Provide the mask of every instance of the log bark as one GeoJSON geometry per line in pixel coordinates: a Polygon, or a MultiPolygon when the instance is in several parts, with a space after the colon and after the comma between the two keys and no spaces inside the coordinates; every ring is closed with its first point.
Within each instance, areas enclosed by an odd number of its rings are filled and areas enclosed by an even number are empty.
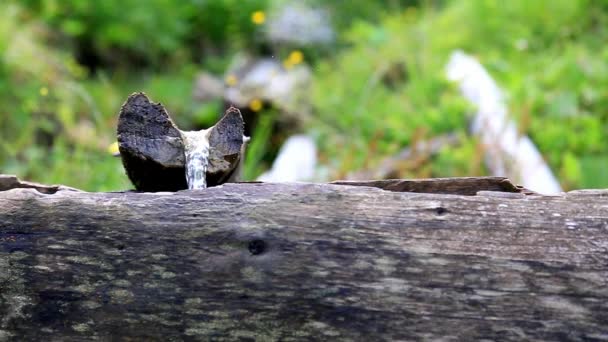
{"type": "Polygon", "coordinates": [[[591,341],[608,340],[608,190],[579,191],[551,197],[519,192],[496,192],[483,187],[472,195],[421,193],[387,191],[377,187],[330,184],[303,184],[233,183],[202,190],[171,193],[92,193],[62,190],[45,193],[29,187],[0,191],[0,340],[16,341],[135,341],[252,340],[260,341],[351,340],[560,340],[591,341]]]}

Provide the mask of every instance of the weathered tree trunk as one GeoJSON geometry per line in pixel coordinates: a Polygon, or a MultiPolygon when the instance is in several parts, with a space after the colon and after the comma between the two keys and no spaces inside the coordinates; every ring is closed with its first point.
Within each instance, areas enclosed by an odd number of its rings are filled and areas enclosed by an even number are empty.
{"type": "MultiPolygon", "coordinates": [[[[228,184],[203,190],[172,193],[87,193],[56,188],[43,194],[36,186],[0,191],[0,341],[55,341],[116,340],[141,341],[242,340],[272,341],[277,340],[459,340],[608,340],[608,191],[580,191],[552,197],[525,194],[512,185],[503,189],[520,193],[491,192],[487,181],[479,183],[481,192],[473,196],[419,193],[389,191],[372,187],[329,184],[228,184]]],[[[403,182],[397,191],[407,190],[403,182]]]]}

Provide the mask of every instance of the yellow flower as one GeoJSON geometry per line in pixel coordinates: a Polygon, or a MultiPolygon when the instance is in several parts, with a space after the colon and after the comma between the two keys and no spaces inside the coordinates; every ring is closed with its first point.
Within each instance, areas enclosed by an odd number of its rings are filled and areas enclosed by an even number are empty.
{"type": "Polygon", "coordinates": [[[265,22],[266,18],[264,11],[254,11],[251,16],[251,20],[254,24],[259,25],[263,24],[265,22]]]}
{"type": "Polygon", "coordinates": [[[263,104],[261,100],[257,99],[253,99],[249,104],[249,107],[252,111],[257,112],[261,110],[263,106],[263,104]]]}
{"type": "Polygon", "coordinates": [[[112,154],[113,155],[118,155],[120,154],[119,149],[118,142],[115,142],[110,145],[109,145],[107,149],[108,153],[112,154]]]}
{"type": "Polygon", "coordinates": [[[294,66],[303,62],[304,58],[304,56],[302,52],[298,50],[293,50],[289,55],[283,62],[283,67],[284,65],[285,69],[290,69],[294,66]]]}
{"type": "Polygon", "coordinates": [[[48,88],[46,87],[41,87],[39,91],[40,95],[43,96],[47,96],[48,94],[48,88]]]}
{"type": "Polygon", "coordinates": [[[226,76],[225,81],[226,84],[231,87],[236,85],[238,83],[238,79],[237,78],[234,74],[229,74],[231,75],[226,76]]]}
{"type": "Polygon", "coordinates": [[[294,50],[289,54],[288,59],[291,63],[291,64],[296,65],[302,63],[304,56],[302,52],[298,50],[294,50]]]}

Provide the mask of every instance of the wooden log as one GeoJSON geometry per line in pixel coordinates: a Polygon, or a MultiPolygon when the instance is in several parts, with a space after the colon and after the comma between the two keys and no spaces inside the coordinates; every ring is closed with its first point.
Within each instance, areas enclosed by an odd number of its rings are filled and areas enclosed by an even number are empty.
{"type": "Polygon", "coordinates": [[[552,197],[490,191],[484,186],[472,196],[388,191],[373,187],[330,184],[286,184],[244,183],[176,193],[91,193],[59,190],[49,195],[28,187],[0,191],[0,340],[21,341],[58,340],[147,341],[236,340],[277,341],[322,340],[499,340],[503,341],[546,340],[600,341],[608,339],[608,192],[601,190],[575,192],[552,197]]]}
{"type": "MultiPolygon", "coordinates": [[[[127,174],[137,190],[144,191],[175,191],[187,189],[183,134],[172,121],[166,109],[159,103],[154,103],[143,93],[133,93],[126,101],[120,110],[117,133],[120,154],[127,174]]],[[[208,186],[216,186],[224,183],[233,175],[240,161],[243,144],[244,123],[239,110],[231,106],[217,124],[210,128],[209,139],[210,148],[209,165],[206,173],[208,186]]]]}

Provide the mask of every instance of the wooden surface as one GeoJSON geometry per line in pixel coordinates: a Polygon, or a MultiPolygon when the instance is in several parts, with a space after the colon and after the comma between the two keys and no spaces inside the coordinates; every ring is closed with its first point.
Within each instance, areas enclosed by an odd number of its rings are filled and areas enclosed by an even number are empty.
{"type": "Polygon", "coordinates": [[[199,341],[216,340],[271,341],[329,340],[375,341],[380,340],[559,340],[592,341],[608,340],[608,191],[580,191],[554,197],[482,190],[474,196],[386,191],[375,187],[328,184],[279,184],[245,183],[177,193],[93,193],[59,190],[48,195],[30,187],[0,191],[0,341],[199,341]]]}

